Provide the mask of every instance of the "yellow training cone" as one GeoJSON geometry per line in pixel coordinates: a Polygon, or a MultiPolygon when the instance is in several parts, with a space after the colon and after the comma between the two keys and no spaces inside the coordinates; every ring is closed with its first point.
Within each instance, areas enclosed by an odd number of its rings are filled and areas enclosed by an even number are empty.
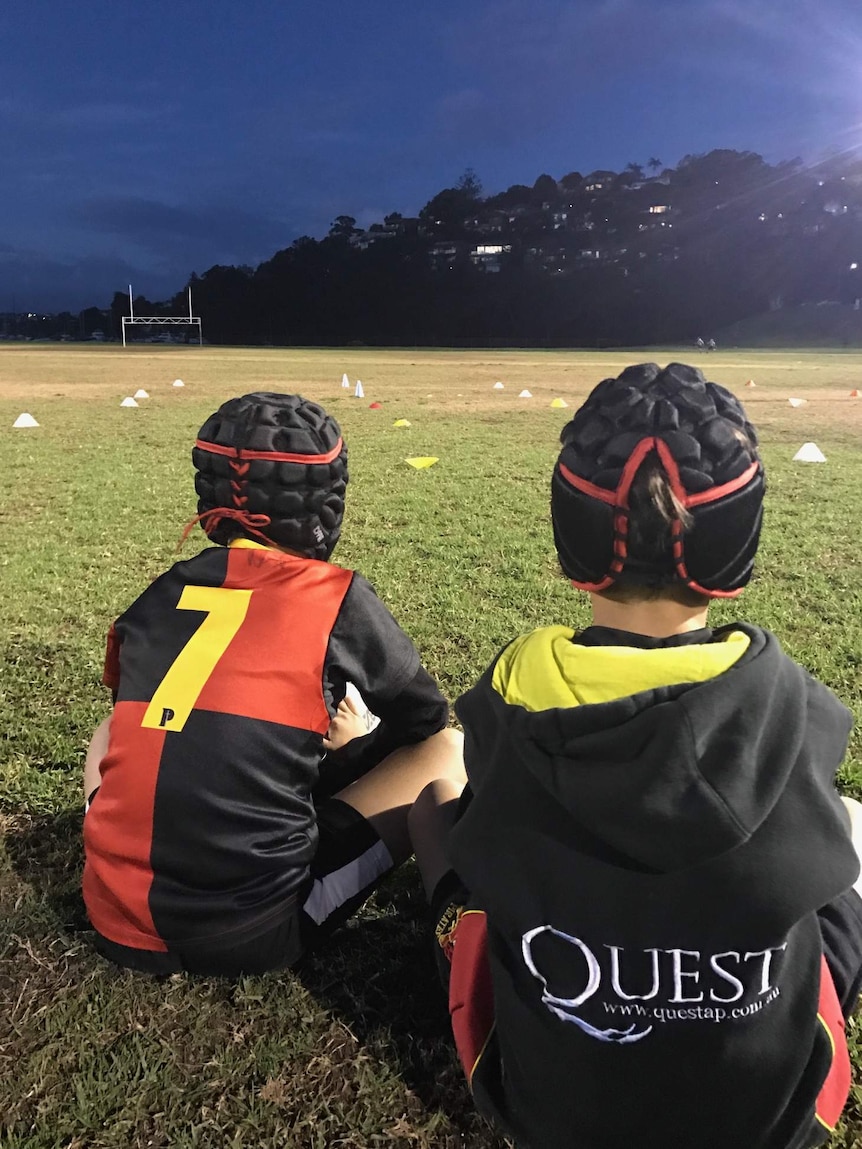
{"type": "Polygon", "coordinates": [[[432,466],[439,461],[438,457],[411,457],[404,460],[407,464],[416,469],[424,469],[432,466]]]}
{"type": "Polygon", "coordinates": [[[568,403],[563,399],[558,397],[558,398],[553,399],[550,405],[553,408],[568,408],[568,403]]]}
{"type": "Polygon", "coordinates": [[[399,419],[393,422],[393,427],[410,427],[411,423],[405,419],[399,419]]]}

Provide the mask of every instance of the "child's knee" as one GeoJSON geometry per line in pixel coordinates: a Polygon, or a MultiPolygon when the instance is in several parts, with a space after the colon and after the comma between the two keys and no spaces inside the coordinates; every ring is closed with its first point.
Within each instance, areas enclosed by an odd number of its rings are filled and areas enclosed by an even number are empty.
{"type": "Polygon", "coordinates": [[[449,726],[440,732],[438,736],[445,747],[453,754],[463,759],[464,740],[464,736],[462,732],[449,726]]]}
{"type": "Polygon", "coordinates": [[[457,785],[459,793],[466,782],[466,776],[464,764],[464,737],[461,731],[451,728],[446,728],[434,736],[438,753],[437,761],[440,779],[445,779],[457,785]]]}
{"type": "Polygon", "coordinates": [[[426,826],[436,819],[440,810],[451,802],[457,803],[463,789],[463,783],[448,777],[441,777],[429,782],[420,792],[408,813],[408,830],[412,838],[419,827],[426,826]]]}

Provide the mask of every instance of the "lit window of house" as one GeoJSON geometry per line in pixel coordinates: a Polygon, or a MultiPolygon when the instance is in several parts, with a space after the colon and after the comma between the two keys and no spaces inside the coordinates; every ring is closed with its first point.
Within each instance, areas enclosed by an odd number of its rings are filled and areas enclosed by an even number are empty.
{"type": "Polygon", "coordinates": [[[670,205],[652,205],[649,209],[649,214],[662,214],[668,212],[670,209],[670,205]]]}

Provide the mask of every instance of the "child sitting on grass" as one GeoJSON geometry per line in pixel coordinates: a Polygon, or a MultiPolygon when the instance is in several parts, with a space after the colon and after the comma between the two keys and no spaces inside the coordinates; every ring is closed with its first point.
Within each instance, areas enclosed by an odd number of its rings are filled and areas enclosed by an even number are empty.
{"type": "Polygon", "coordinates": [[[645,364],[600,383],[564,430],[550,496],[556,546],[565,576],[591,596],[592,624],[578,634],[565,626],[546,627],[513,640],[458,703],[469,783],[462,796],[454,780],[435,781],[421,796],[409,818],[415,849],[432,903],[458,1052],[478,1105],[521,1145],[541,1149],[798,1149],[825,1141],[847,1100],[850,1070],[843,1022],[855,1005],[862,978],[862,904],[859,893],[859,803],[840,799],[833,785],[852,723],[845,706],[784,653],[772,633],[743,622],[710,629],[706,616],[711,599],[737,597],[751,576],[760,533],[764,476],[754,431],[735,397],[689,366],[645,364]]]}
{"type": "Polygon", "coordinates": [[[422,788],[439,774],[464,781],[460,734],[447,728],[448,706],[402,630],[361,575],[327,562],[340,534],[347,477],[347,452],[337,423],[318,405],[295,395],[256,393],[228,401],[204,423],[192,453],[200,524],[215,546],[175,565],[149,586],[110,629],[104,679],[114,696],[114,710],[93,736],[85,767],[84,898],[100,952],[122,966],[162,975],[180,971],[232,976],[291,966],[358,908],[385,875],[410,855],[406,813],[422,788]],[[371,734],[347,691],[352,682],[382,721],[371,734]]]}

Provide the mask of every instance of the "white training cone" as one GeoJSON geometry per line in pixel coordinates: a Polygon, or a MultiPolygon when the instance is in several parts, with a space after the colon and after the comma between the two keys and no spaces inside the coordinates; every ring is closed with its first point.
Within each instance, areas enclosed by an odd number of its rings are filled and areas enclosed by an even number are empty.
{"type": "Polygon", "coordinates": [[[364,398],[364,390],[361,381],[357,380],[354,392],[354,397],[364,398]]]}
{"type": "Polygon", "coordinates": [[[793,457],[793,461],[812,462],[826,462],[826,458],[822,452],[815,443],[811,442],[804,443],[793,457]]]}
{"type": "Polygon", "coordinates": [[[137,408],[139,405],[136,400],[132,397],[125,397],[121,402],[120,406],[126,408],[131,408],[129,407],[137,408]]]}
{"type": "Polygon", "coordinates": [[[138,399],[147,399],[150,397],[148,392],[141,388],[136,391],[133,398],[138,399]]]}
{"type": "Polygon", "coordinates": [[[754,388],[756,385],[754,379],[750,379],[746,382],[745,386],[748,388],[754,388]]]}
{"type": "Polygon", "coordinates": [[[532,398],[532,393],[527,389],[523,389],[519,394],[518,398],[532,398]]]}
{"type": "Polygon", "coordinates": [[[493,386],[493,390],[500,390],[504,389],[504,385],[501,381],[497,381],[493,386]]]}
{"type": "Polygon", "coordinates": [[[12,425],[13,429],[39,427],[39,424],[35,418],[30,414],[25,412],[18,416],[12,425]]]}
{"type": "Polygon", "coordinates": [[[342,378],[341,385],[343,389],[350,389],[350,382],[347,373],[343,373],[342,378]]]}
{"type": "Polygon", "coordinates": [[[800,398],[792,397],[788,399],[788,402],[792,407],[797,408],[802,406],[806,404],[807,400],[800,398]]]}
{"type": "Polygon", "coordinates": [[[176,388],[184,387],[185,385],[181,379],[177,379],[173,382],[172,386],[176,388]]]}

